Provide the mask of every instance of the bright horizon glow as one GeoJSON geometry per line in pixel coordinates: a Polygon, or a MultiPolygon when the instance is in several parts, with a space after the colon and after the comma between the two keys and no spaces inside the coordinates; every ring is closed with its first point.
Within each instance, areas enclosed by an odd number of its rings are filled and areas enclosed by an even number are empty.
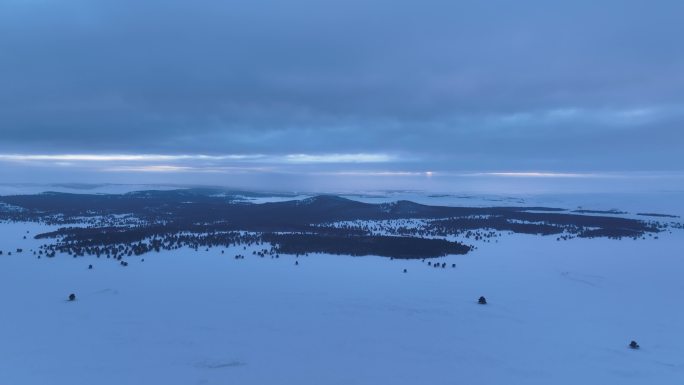
{"type": "Polygon", "coordinates": [[[246,155],[234,154],[215,156],[216,155],[193,154],[168,155],[154,154],[0,154],[0,161],[72,161],[95,162],[108,162],[153,161],[168,161],[191,160],[251,160],[263,158],[265,156],[258,154],[250,154],[246,155]]]}
{"type": "Polygon", "coordinates": [[[397,169],[398,164],[406,163],[406,159],[383,153],[334,153],[312,154],[303,153],[279,155],[253,154],[223,154],[219,155],[197,154],[127,154],[114,153],[104,154],[80,153],[47,154],[0,153],[0,162],[21,163],[29,167],[34,166],[67,168],[74,167],[88,168],[97,171],[128,173],[235,173],[266,172],[290,174],[345,176],[454,177],[546,178],[635,178],[681,177],[679,173],[675,174],[657,171],[639,172],[613,171],[579,172],[549,171],[458,171],[448,170],[428,171],[416,170],[412,167],[397,169]],[[391,165],[385,169],[335,169],[335,164],[377,164],[379,163],[391,165]],[[320,169],[303,168],[307,165],[325,167],[320,169]]]}
{"type": "Polygon", "coordinates": [[[526,169],[465,169],[427,168],[424,156],[401,156],[390,153],[311,153],[277,154],[250,153],[244,154],[195,154],[187,152],[176,154],[127,153],[0,153],[0,176],[4,182],[19,183],[35,182],[106,183],[138,183],[210,185],[226,185],[248,190],[310,191],[326,192],[337,191],[395,190],[416,189],[434,192],[502,192],[535,193],[549,191],[640,191],[645,189],[678,190],[684,186],[684,173],[675,171],[580,170],[526,169]]]}
{"type": "Polygon", "coordinates": [[[585,173],[573,173],[551,172],[488,172],[486,173],[479,173],[473,175],[482,176],[514,177],[535,178],[587,178],[603,176],[608,176],[607,174],[585,173]]]}
{"type": "Polygon", "coordinates": [[[0,154],[0,161],[20,162],[41,161],[80,162],[147,162],[192,160],[203,161],[222,161],[226,160],[239,161],[261,161],[267,163],[371,163],[382,163],[392,161],[396,158],[388,154],[374,153],[341,153],[319,154],[307,154],[303,153],[280,155],[248,154],[228,154],[222,155],[188,154],[169,155],[157,154],[18,154],[0,154]]]}
{"type": "Polygon", "coordinates": [[[345,154],[334,153],[330,154],[313,155],[309,154],[293,154],[287,155],[283,158],[292,163],[382,163],[394,161],[395,157],[385,154],[360,153],[352,154],[345,154]]]}

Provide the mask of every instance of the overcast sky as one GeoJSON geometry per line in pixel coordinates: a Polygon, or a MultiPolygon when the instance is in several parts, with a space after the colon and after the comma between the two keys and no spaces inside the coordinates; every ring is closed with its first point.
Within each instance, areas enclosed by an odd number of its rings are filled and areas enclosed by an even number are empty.
{"type": "Polygon", "coordinates": [[[684,4],[681,0],[643,1],[615,0],[532,1],[516,0],[253,0],[245,1],[109,0],[4,0],[0,2],[0,178],[8,182],[116,182],[167,181],[270,188],[273,184],[295,189],[411,187],[427,185],[440,178],[534,179],[614,179],[630,177],[682,179],[684,144],[684,4]]]}

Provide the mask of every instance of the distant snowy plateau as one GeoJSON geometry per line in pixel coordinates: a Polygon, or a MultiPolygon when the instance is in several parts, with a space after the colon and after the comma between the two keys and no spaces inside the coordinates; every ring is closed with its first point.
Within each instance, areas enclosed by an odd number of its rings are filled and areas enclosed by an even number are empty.
{"type": "Polygon", "coordinates": [[[0,186],[0,385],[98,385],[291,384],[295,385],[352,384],[463,384],[478,385],[529,384],[683,384],[684,376],[684,193],[496,196],[395,192],[341,193],[329,198],[306,193],[283,194],[204,191],[174,196],[177,186],[145,186],[151,193],[132,193],[141,186],[63,186],[0,186]],[[224,204],[239,220],[217,221],[224,204]],[[395,243],[408,237],[432,243],[395,243]],[[344,254],[348,247],[358,251],[355,258],[344,254]],[[435,255],[415,256],[424,247],[435,255]],[[140,207],[137,202],[147,199],[155,204],[140,207]],[[119,201],[117,196],[132,196],[135,200],[119,201]],[[477,304],[480,296],[486,297],[487,305],[477,304]],[[637,340],[640,349],[627,346],[637,340]],[[213,218],[202,222],[199,215],[213,218]]]}

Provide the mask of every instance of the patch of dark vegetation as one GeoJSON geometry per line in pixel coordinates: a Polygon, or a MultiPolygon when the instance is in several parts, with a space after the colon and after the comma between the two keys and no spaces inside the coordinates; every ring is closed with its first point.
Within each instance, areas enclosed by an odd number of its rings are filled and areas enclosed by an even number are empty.
{"type": "Polygon", "coordinates": [[[173,250],[188,247],[197,251],[201,248],[226,247],[244,245],[250,246],[262,243],[260,235],[241,232],[191,233],[157,233],[148,236],[145,228],[129,231],[118,231],[113,234],[106,230],[94,229],[84,232],[77,228],[61,229],[57,232],[41,234],[37,237],[44,238],[57,238],[57,243],[41,246],[47,257],[52,257],[59,253],[77,256],[93,255],[120,260],[121,257],[142,255],[151,252],[159,252],[163,250],[173,250]]]}
{"type": "Polygon", "coordinates": [[[595,210],[579,209],[577,210],[576,210],[571,211],[575,213],[588,214],[605,214],[622,215],[627,214],[629,213],[623,211],[612,209],[614,210],[595,210]]]}
{"type": "Polygon", "coordinates": [[[604,228],[600,229],[596,229],[582,230],[576,235],[583,238],[591,238],[604,237],[616,239],[619,239],[623,237],[637,238],[642,236],[642,232],[632,229],[610,228],[604,228]]]}
{"type": "Polygon", "coordinates": [[[466,254],[472,247],[456,242],[452,242],[441,239],[435,239],[408,237],[384,236],[342,236],[311,234],[264,234],[262,240],[277,245],[277,249],[280,253],[291,254],[322,253],[337,254],[357,256],[374,255],[404,259],[412,259],[432,257],[439,257],[454,254],[466,254]]]}
{"type": "Polygon", "coordinates": [[[564,232],[564,227],[553,224],[539,223],[528,223],[512,221],[505,217],[501,216],[485,216],[487,217],[469,218],[455,218],[433,221],[432,225],[438,234],[447,234],[466,230],[489,229],[500,231],[510,231],[518,233],[546,235],[558,234],[564,232]]]}
{"type": "Polygon", "coordinates": [[[0,202],[20,209],[0,213],[0,220],[17,221],[33,221],[62,226],[56,231],[36,235],[35,238],[55,240],[41,250],[48,258],[62,252],[75,256],[94,255],[118,258],[186,247],[195,249],[276,242],[287,253],[323,252],[335,254],[365,255],[370,254],[403,258],[417,258],[450,254],[462,254],[471,250],[470,246],[431,238],[461,235],[468,239],[488,242],[502,232],[544,235],[557,235],[558,241],[579,237],[640,238],[676,225],[616,216],[618,211],[604,212],[612,215],[584,215],[595,211],[579,213],[548,207],[449,207],[424,205],[408,201],[380,204],[365,203],[329,195],[318,196],[306,199],[258,204],[245,203],[242,199],[249,194],[212,189],[189,189],[161,191],[143,191],[119,195],[51,193],[0,197],[0,202]],[[409,221],[420,221],[420,225],[411,225],[409,221]]]}
{"type": "Polygon", "coordinates": [[[656,217],[671,218],[678,218],[681,216],[664,214],[652,213],[637,213],[637,215],[642,216],[656,217]]]}

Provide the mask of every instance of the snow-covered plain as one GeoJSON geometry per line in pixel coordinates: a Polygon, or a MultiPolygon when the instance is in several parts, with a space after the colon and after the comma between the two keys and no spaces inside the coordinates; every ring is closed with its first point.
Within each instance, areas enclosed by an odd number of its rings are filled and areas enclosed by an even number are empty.
{"type": "Polygon", "coordinates": [[[61,256],[38,259],[29,252],[39,244],[31,236],[47,227],[34,224],[0,224],[0,295],[3,305],[0,320],[0,384],[170,384],[670,384],[684,380],[684,283],[682,279],[684,231],[662,234],[658,240],[577,239],[557,243],[553,237],[505,236],[496,243],[483,244],[472,254],[437,259],[449,263],[446,269],[436,269],[419,260],[405,261],[382,258],[315,255],[304,257],[282,256],[278,259],[254,257],[249,249],[194,251],[188,249],[129,258],[128,268],[106,258],[61,256]],[[633,338],[643,346],[639,351],[629,350],[627,345],[633,338]],[[481,294],[490,302],[485,306],[475,303],[481,294]],[[65,301],[71,292],[77,295],[76,302],[65,301]],[[232,258],[237,252],[248,256],[242,260],[232,258]],[[6,254],[23,247],[24,253],[6,254]]]}

